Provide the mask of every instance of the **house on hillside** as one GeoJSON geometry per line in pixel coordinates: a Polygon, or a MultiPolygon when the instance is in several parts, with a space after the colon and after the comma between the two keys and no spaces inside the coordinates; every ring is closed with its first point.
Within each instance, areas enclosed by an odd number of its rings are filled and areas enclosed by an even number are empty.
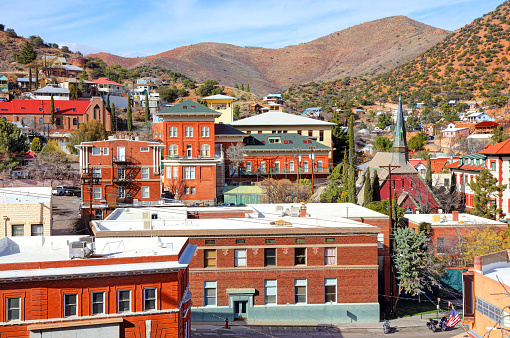
{"type": "Polygon", "coordinates": [[[323,108],[321,107],[312,107],[305,109],[302,113],[303,115],[311,118],[320,119],[323,112],[323,108]]]}
{"type": "Polygon", "coordinates": [[[465,137],[469,136],[470,132],[470,128],[466,127],[455,127],[455,124],[451,123],[442,131],[443,137],[448,138],[454,138],[465,137]]]}
{"type": "Polygon", "coordinates": [[[285,103],[281,94],[269,94],[262,99],[268,104],[274,103],[275,104],[283,105],[285,103]]]}
{"type": "Polygon", "coordinates": [[[468,111],[464,117],[463,121],[478,123],[485,121],[493,121],[493,120],[487,113],[481,112],[472,111],[468,111]]]}
{"type": "Polygon", "coordinates": [[[495,122],[491,121],[485,121],[475,124],[474,129],[474,133],[477,134],[492,134],[494,130],[499,124],[495,122]]]}
{"type": "Polygon", "coordinates": [[[28,97],[35,100],[50,100],[52,96],[54,100],[70,100],[70,93],[69,89],[65,88],[58,87],[57,85],[46,85],[45,87],[38,89],[27,94],[28,97]]]}

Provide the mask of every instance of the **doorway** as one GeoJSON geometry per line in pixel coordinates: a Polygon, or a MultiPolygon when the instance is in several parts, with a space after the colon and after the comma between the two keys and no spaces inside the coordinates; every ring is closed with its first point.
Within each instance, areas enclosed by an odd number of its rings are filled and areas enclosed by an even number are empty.
{"type": "Polygon", "coordinates": [[[247,318],[247,307],[248,301],[234,301],[234,320],[246,320],[247,318]]]}
{"type": "Polygon", "coordinates": [[[120,161],[125,161],[125,147],[117,147],[117,160],[120,161]]]}

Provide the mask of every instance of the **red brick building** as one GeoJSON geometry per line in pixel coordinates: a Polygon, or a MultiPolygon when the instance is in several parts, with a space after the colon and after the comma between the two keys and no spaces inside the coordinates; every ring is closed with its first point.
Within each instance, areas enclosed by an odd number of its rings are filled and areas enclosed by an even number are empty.
{"type": "Polygon", "coordinates": [[[156,121],[153,125],[154,138],[160,139],[165,146],[164,151],[165,157],[163,161],[164,169],[164,176],[163,183],[164,189],[175,193],[177,197],[186,202],[202,201],[203,203],[212,204],[216,203],[217,189],[217,175],[223,176],[223,152],[221,147],[215,148],[215,126],[214,121],[221,113],[190,100],[187,100],[176,105],[156,113],[156,121]]]}
{"type": "Polygon", "coordinates": [[[79,149],[80,171],[82,182],[82,211],[88,215],[90,208],[90,201],[92,200],[93,216],[101,218],[115,208],[121,205],[140,204],[161,200],[161,181],[160,177],[161,163],[161,151],[164,146],[158,142],[144,141],[112,138],[108,140],[82,143],[76,147],[79,149]]]}
{"type": "Polygon", "coordinates": [[[191,296],[189,289],[189,264],[196,247],[189,244],[187,238],[127,238],[107,239],[81,238],[77,236],[54,237],[14,237],[0,239],[0,286],[0,330],[2,337],[146,337],[189,337],[191,296]],[[83,259],[71,259],[78,256],[83,259]]]}
{"type": "Polygon", "coordinates": [[[111,118],[110,114],[105,108],[103,100],[97,96],[90,99],[70,100],[55,100],[54,103],[55,112],[54,117],[54,124],[50,124],[51,111],[50,110],[50,100],[35,100],[15,99],[10,102],[0,102],[0,118],[13,122],[18,121],[23,125],[35,130],[55,132],[71,132],[76,129],[78,129],[80,124],[95,120],[102,122],[105,127],[106,131],[111,131],[111,118]]]}
{"type": "Polygon", "coordinates": [[[307,322],[320,323],[357,321],[362,322],[379,321],[378,287],[380,266],[378,256],[385,253],[386,239],[379,234],[380,229],[370,224],[387,222],[388,217],[353,204],[337,205],[315,203],[304,206],[297,204],[260,204],[231,208],[169,208],[117,209],[108,219],[91,222],[96,237],[139,236],[186,236],[198,247],[190,267],[190,290],[194,295],[193,322],[207,322],[242,319],[248,322],[307,322]],[[145,214],[146,219],[142,227],[139,219],[138,214],[145,214]]]}

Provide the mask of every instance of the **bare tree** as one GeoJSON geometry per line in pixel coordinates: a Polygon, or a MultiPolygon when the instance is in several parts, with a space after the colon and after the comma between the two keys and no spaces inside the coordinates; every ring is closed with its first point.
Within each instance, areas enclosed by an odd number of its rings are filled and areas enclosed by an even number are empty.
{"type": "Polygon", "coordinates": [[[267,196],[267,203],[291,203],[296,202],[305,201],[309,199],[311,195],[311,187],[307,185],[302,184],[294,183],[287,179],[281,179],[279,180],[270,178],[265,180],[261,182],[261,186],[265,188],[267,196]]]}
{"type": "MultiPolygon", "coordinates": [[[[243,143],[238,143],[236,144],[231,146],[227,148],[226,153],[226,158],[232,169],[231,175],[229,176],[233,176],[233,174],[239,170],[240,166],[244,161],[244,157],[246,156],[247,150],[243,143]]],[[[239,180],[240,182],[241,178],[240,172],[238,172],[239,180]]]]}

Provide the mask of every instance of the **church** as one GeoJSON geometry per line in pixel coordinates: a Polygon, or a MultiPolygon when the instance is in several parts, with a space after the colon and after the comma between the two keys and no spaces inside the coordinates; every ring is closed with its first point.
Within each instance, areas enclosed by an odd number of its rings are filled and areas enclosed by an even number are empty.
{"type": "Polygon", "coordinates": [[[357,181],[357,187],[361,187],[357,197],[358,204],[363,205],[364,201],[364,192],[365,178],[368,170],[373,178],[376,170],[380,181],[381,200],[388,200],[391,186],[393,190],[392,195],[396,193],[398,205],[406,210],[406,213],[436,213],[441,206],[439,201],[420,175],[417,171],[409,162],[409,152],[407,144],[405,124],[401,100],[399,99],[398,111],[395,125],[393,146],[391,152],[377,152],[357,181]],[[389,181],[390,176],[389,171],[391,169],[391,181],[389,181]]]}

